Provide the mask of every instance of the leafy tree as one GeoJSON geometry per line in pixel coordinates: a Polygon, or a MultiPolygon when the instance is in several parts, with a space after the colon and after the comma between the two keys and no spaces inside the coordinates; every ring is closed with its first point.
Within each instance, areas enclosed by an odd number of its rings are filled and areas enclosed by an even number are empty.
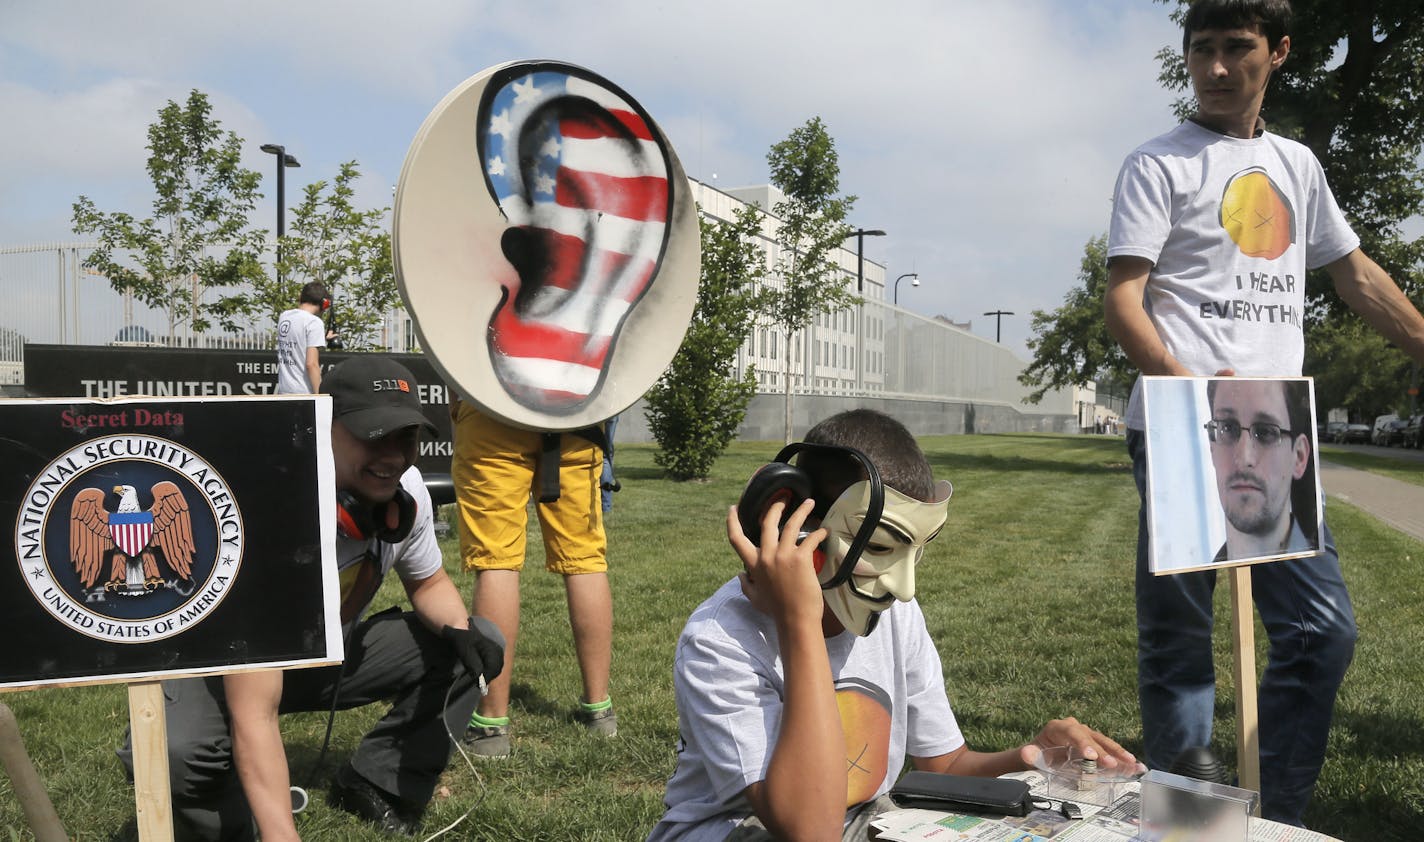
{"type": "Polygon", "coordinates": [[[816,316],[848,308],[857,297],[838,267],[834,255],[851,231],[845,220],[857,197],[839,197],[839,161],[833,140],[819,117],[815,117],[772,146],[767,156],[772,182],[786,197],[775,204],[771,212],[781,220],[775,236],[777,255],[773,272],[782,282],[768,290],[766,311],[786,339],[785,380],[785,439],[790,442],[792,434],[791,392],[791,335],[810,325],[816,316]]]}
{"type": "Polygon", "coordinates": [[[1080,386],[1095,380],[1101,383],[1130,384],[1136,371],[1117,342],[1108,331],[1103,315],[1103,299],[1108,273],[1106,263],[1107,236],[1103,234],[1089,240],[1085,246],[1078,277],[1079,283],[1066,294],[1063,305],[1052,312],[1033,310],[1031,326],[1034,335],[1027,343],[1034,358],[1019,376],[1019,382],[1035,389],[1026,399],[1030,403],[1039,403],[1047,392],[1063,387],[1080,386]]]}
{"type": "MultiPolygon", "coordinates": [[[[1406,242],[1399,224],[1424,212],[1424,169],[1420,165],[1424,137],[1424,21],[1417,0],[1294,0],[1290,56],[1272,78],[1264,99],[1263,115],[1273,131],[1308,145],[1321,162],[1334,195],[1360,235],[1365,250],[1388,271],[1409,295],[1420,294],[1424,238],[1406,242]]],[[[1324,271],[1315,271],[1309,277],[1309,317],[1314,321],[1346,311],[1324,271]]],[[[1160,50],[1161,80],[1168,89],[1191,91],[1179,43],[1160,50]]],[[[1174,7],[1171,18],[1181,24],[1187,0],[1156,0],[1174,7]]],[[[1196,110],[1190,95],[1176,102],[1175,110],[1182,119],[1196,110]]]]}
{"type": "Polygon", "coordinates": [[[356,161],[342,163],[333,181],[320,180],[305,186],[302,201],[295,207],[289,233],[281,241],[280,281],[263,276],[243,306],[253,316],[275,321],[282,311],[296,305],[302,285],[313,280],[323,283],[334,301],[335,324],[346,349],[355,350],[375,347],[381,319],[386,311],[403,306],[394,278],[389,235],[382,224],[389,208],[358,210],[353,206],[353,183],[361,176],[356,161]]]}
{"type": "Polygon", "coordinates": [[[698,297],[691,324],[674,359],[657,384],[645,395],[647,420],[660,449],[653,459],[677,480],[704,478],[735,436],[756,388],[755,372],[749,368],[739,379],[733,372],[737,351],[755,327],[750,315],[760,310],[762,293],[756,292],[766,273],[764,253],[755,240],[761,225],[761,213],[749,206],[724,223],[701,219],[701,269],[698,297]]]}
{"type": "Polygon", "coordinates": [[[1404,353],[1388,343],[1384,337],[1357,318],[1327,321],[1316,326],[1306,349],[1305,370],[1314,372],[1317,409],[1322,413],[1333,407],[1348,407],[1353,419],[1368,422],[1379,415],[1392,411],[1407,414],[1410,404],[1404,391],[1417,375],[1412,363],[1404,353]]]}
{"type": "Polygon", "coordinates": [[[152,216],[140,220],[125,212],[100,212],[88,197],[82,196],[74,203],[72,220],[75,233],[97,235],[100,245],[83,264],[108,278],[115,291],[131,294],[146,304],[167,314],[169,337],[184,323],[199,333],[208,329],[215,318],[225,330],[238,331],[242,296],[225,292],[260,279],[263,273],[259,257],[267,231],[250,228],[249,217],[259,196],[260,175],[240,166],[242,141],[231,131],[223,133],[204,93],[194,89],[183,106],[170,99],[148,130],[148,170],[155,192],[152,216]],[[208,289],[220,293],[216,301],[205,300],[208,289]]]}

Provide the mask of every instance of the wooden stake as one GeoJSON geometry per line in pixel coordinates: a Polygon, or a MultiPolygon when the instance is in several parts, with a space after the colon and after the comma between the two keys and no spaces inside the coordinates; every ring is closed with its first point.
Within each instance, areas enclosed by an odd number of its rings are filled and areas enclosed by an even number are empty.
{"type": "Polygon", "coordinates": [[[1231,569],[1231,610],[1233,637],[1234,677],[1236,691],[1238,783],[1240,787],[1260,793],[1259,735],[1254,637],[1254,620],[1251,575],[1250,566],[1238,566],[1231,569]]]}
{"type": "Polygon", "coordinates": [[[0,759],[25,816],[26,821],[37,842],[65,842],[69,839],[38,774],[25,749],[14,714],[6,704],[0,702],[0,759]]]}
{"type": "Polygon", "coordinates": [[[139,837],[142,842],[173,842],[173,832],[164,699],[161,683],[156,680],[128,684],[135,785],[136,812],[139,837]]]}

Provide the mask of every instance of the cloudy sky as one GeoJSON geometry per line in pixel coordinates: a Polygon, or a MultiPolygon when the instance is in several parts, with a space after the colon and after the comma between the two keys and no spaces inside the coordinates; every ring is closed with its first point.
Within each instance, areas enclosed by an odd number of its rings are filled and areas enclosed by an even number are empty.
{"type": "Polygon", "coordinates": [[[261,143],[283,143],[303,166],[287,171],[289,201],[310,181],[331,178],[340,162],[355,158],[364,174],[357,199],[367,206],[388,206],[407,149],[419,125],[444,94],[484,68],[512,59],[551,58],[586,66],[626,89],[662,124],[690,176],[723,188],[767,183],[766,150],[812,116],[821,116],[838,143],[844,192],[860,197],[850,220],[856,227],[885,229],[889,236],[866,239],[866,257],[886,264],[888,277],[918,271],[923,286],[901,285],[899,303],[919,313],[972,321],[976,335],[994,336],[993,309],[1016,312],[1003,320],[1003,341],[1023,354],[1031,310],[1056,308],[1074,280],[1085,241],[1106,229],[1112,184],[1120,161],[1136,144],[1171,127],[1170,95],[1157,85],[1156,51],[1180,40],[1163,5],[1148,0],[882,0],[870,3],[835,0],[504,0],[384,0],[249,0],[245,2],[0,0],[0,246],[77,239],[70,230],[71,203],[83,193],[103,209],[149,216],[152,193],[144,168],[147,127],[167,100],[183,101],[194,87],[208,94],[218,120],[246,140],[244,162],[267,177],[258,224],[275,228],[275,160],[257,149],[261,143]]]}

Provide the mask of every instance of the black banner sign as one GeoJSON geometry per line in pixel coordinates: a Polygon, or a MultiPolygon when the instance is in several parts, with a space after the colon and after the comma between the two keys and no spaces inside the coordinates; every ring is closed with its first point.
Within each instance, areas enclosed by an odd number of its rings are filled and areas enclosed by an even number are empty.
{"type": "MultiPolygon", "coordinates": [[[[161,397],[275,395],[276,373],[275,352],[268,350],[222,350],[26,344],[24,351],[25,393],[31,397],[70,397],[90,400],[143,395],[161,397]]],[[[417,465],[428,479],[437,483],[450,472],[452,431],[448,411],[449,391],[427,356],[420,354],[384,354],[408,367],[417,380],[423,411],[440,433],[432,440],[422,440],[417,465]]],[[[356,354],[324,351],[321,355],[323,371],[356,354]]]]}

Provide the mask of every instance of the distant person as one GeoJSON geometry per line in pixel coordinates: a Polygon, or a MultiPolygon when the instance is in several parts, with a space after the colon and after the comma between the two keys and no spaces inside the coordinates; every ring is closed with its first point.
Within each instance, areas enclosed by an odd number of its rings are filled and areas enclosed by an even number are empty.
{"type": "MultiPolygon", "coordinates": [[[[1193,117],[1130,153],[1120,172],[1115,190],[1107,253],[1106,324],[1132,363],[1145,375],[1299,376],[1303,366],[1306,274],[1311,269],[1325,267],[1343,301],[1417,361],[1424,361],[1424,320],[1383,269],[1367,256],[1334,199],[1319,162],[1307,147],[1266,131],[1260,115],[1268,82],[1290,53],[1289,0],[1196,0],[1183,16],[1183,57],[1198,103],[1193,117]]],[[[1353,656],[1357,627],[1331,534],[1326,527],[1317,556],[1252,566],[1253,595],[1271,642],[1259,695],[1262,815],[1269,819],[1299,825],[1322,766],[1337,692],[1353,656]]],[[[1213,570],[1154,577],[1149,570],[1144,418],[1140,382],[1134,386],[1125,419],[1128,449],[1141,499],[1136,576],[1139,686],[1146,763],[1165,770],[1184,749],[1210,744],[1215,706],[1212,630],[1213,570]]]]}
{"type": "Polygon", "coordinates": [[[330,306],[330,297],[322,282],[313,281],[306,284],[302,289],[297,307],[283,312],[278,320],[277,335],[278,378],[276,393],[281,394],[314,394],[320,390],[321,374],[319,352],[335,334],[327,331],[320,317],[330,306]]]}
{"type": "Polygon", "coordinates": [[[873,410],[857,409],[828,418],[808,431],[794,468],[779,462],[762,469],[797,476],[811,496],[789,513],[788,503],[773,494],[754,536],[746,535],[736,506],[725,519],[729,542],[745,569],[694,610],[678,640],[673,670],[681,742],[675,770],[666,787],[665,813],[648,840],[866,840],[871,817],[893,807],[887,795],[908,760],[914,769],[986,777],[1031,769],[1043,747],[1069,745],[1107,769],[1136,765],[1135,758],[1114,741],[1071,718],[1050,721],[1030,743],[990,754],[969,749],[946,695],[943,665],[915,597],[915,566],[946,520],[952,486],[935,478],[913,435],[898,421],[873,410]],[[867,463],[880,477],[880,516],[864,527],[878,497],[867,463]]]}
{"type": "Polygon", "coordinates": [[[1226,380],[1211,380],[1206,388],[1212,416],[1206,427],[1219,498],[1226,520],[1226,540],[1213,561],[1267,557],[1291,553],[1306,553],[1318,550],[1314,481],[1309,425],[1311,416],[1304,381],[1226,380]],[[1302,511],[1297,512],[1292,499],[1300,499],[1302,511]]]}

